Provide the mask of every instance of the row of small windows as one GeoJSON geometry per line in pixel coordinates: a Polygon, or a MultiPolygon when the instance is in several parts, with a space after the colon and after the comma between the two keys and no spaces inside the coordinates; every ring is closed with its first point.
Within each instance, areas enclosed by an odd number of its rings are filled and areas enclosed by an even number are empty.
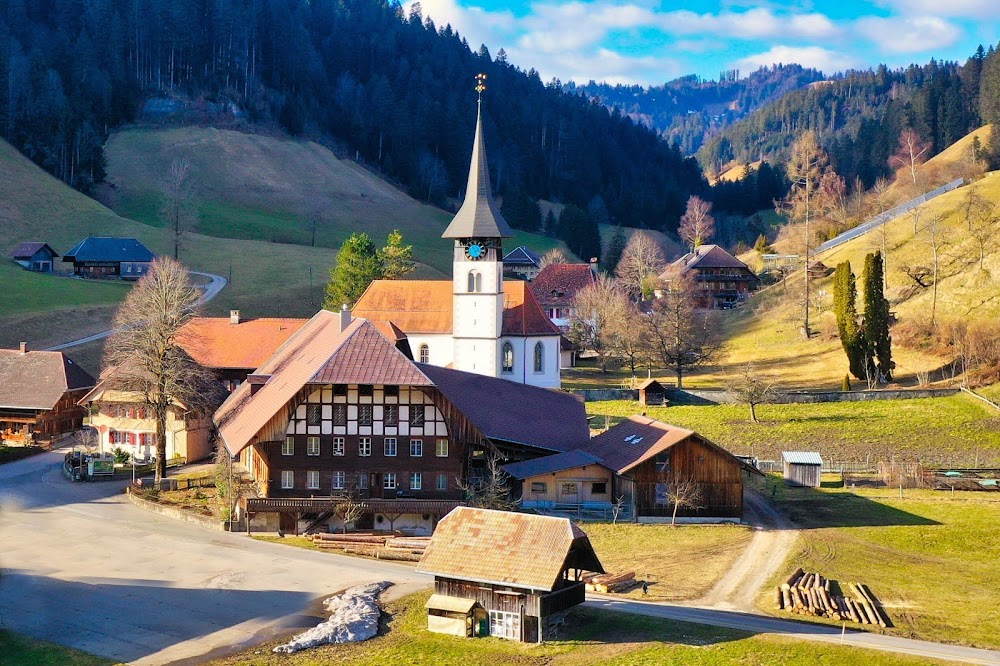
{"type": "MultiPolygon", "coordinates": [[[[347,490],[348,474],[343,471],[334,471],[331,475],[331,490],[347,490]]],[[[382,475],[382,485],[383,489],[391,490],[401,488],[397,473],[390,472],[382,475]]],[[[305,490],[320,490],[320,471],[306,471],[306,481],[305,490]]],[[[281,488],[286,490],[295,489],[295,470],[282,470],[281,475],[281,488]]],[[[423,472],[413,472],[408,475],[409,483],[408,490],[423,490],[423,472]]],[[[440,472],[436,477],[435,489],[439,491],[448,491],[448,475],[440,472]]],[[[368,477],[366,473],[356,475],[356,490],[368,490],[368,477]]],[[[401,478],[407,478],[404,473],[401,478]]]]}
{"type": "MultiPolygon", "coordinates": [[[[383,441],[383,454],[387,457],[397,457],[398,445],[398,438],[386,437],[383,441]]],[[[306,455],[311,456],[319,456],[321,451],[319,437],[310,436],[306,438],[306,455]]],[[[372,455],[372,437],[361,437],[358,441],[358,456],[367,457],[372,455]]],[[[422,457],[424,448],[422,439],[409,439],[409,456],[414,457],[422,457]]],[[[437,439],[435,443],[435,457],[448,457],[449,445],[449,439],[437,439]]],[[[345,451],[345,437],[332,437],[332,455],[337,456],[343,456],[345,451]]],[[[295,456],[295,437],[286,437],[281,450],[283,456],[295,456]]]]}
{"type": "MultiPolygon", "coordinates": [[[[514,366],[514,354],[513,345],[509,342],[505,342],[502,348],[502,371],[506,373],[512,373],[514,366]]],[[[542,342],[538,341],[534,347],[534,353],[533,364],[535,373],[542,373],[544,370],[544,348],[542,342]]]]}
{"type": "MultiPolygon", "coordinates": [[[[374,405],[368,404],[359,404],[357,408],[357,421],[360,426],[372,426],[374,421],[374,405]]],[[[399,405],[389,404],[383,406],[383,412],[382,421],[385,426],[393,427],[399,425],[399,405]]],[[[341,403],[336,403],[332,406],[332,425],[347,426],[348,405],[341,403]]],[[[322,405],[310,404],[306,406],[306,425],[317,426],[322,423],[322,405]]],[[[425,423],[425,412],[419,405],[409,411],[409,423],[411,427],[423,427],[425,423]]]]}

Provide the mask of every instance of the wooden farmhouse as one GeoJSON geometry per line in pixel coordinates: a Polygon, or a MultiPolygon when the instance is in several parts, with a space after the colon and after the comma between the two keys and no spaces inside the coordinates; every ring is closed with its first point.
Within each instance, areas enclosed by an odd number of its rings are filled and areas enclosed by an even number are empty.
{"type": "Polygon", "coordinates": [[[223,445],[248,469],[258,495],[243,502],[249,529],[294,531],[341,528],[340,513],[347,500],[361,505],[362,515],[354,527],[379,530],[403,530],[417,534],[430,534],[438,520],[465,500],[463,485],[483,479],[492,454],[516,461],[571,449],[589,436],[584,406],[575,396],[515,382],[412,361],[405,340],[390,339],[383,331],[393,330],[350,314],[321,311],[301,328],[229,396],[214,416],[223,445]]]}
{"type": "Polygon", "coordinates": [[[618,498],[623,498],[622,516],[645,522],[655,522],[672,517],[674,508],[670,498],[671,487],[678,482],[691,482],[697,487],[699,498],[696,508],[681,506],[676,515],[686,519],[743,519],[743,474],[761,474],[757,470],[695,432],[643,417],[632,416],[570,452],[510,465],[502,468],[521,485],[515,492],[519,495],[522,506],[563,511],[609,511],[618,498]]]}
{"type": "Polygon", "coordinates": [[[104,237],[87,237],[76,245],[63,256],[63,262],[72,263],[74,275],[89,278],[114,278],[137,280],[146,274],[155,255],[136,239],[132,238],[104,237]]]}
{"type": "Polygon", "coordinates": [[[650,378],[641,383],[638,389],[638,395],[640,404],[647,406],[666,406],[668,403],[666,395],[666,388],[657,380],[650,378]]]}
{"type": "Polygon", "coordinates": [[[434,576],[434,593],[427,602],[429,630],[463,637],[490,636],[525,642],[540,642],[548,636],[551,619],[585,600],[585,585],[581,579],[583,572],[605,572],[585,533],[568,519],[463,507],[459,507],[442,519],[416,569],[434,576]]]}
{"type": "Polygon", "coordinates": [[[29,351],[25,342],[16,350],[0,349],[0,441],[9,444],[25,445],[47,443],[82,427],[84,411],[76,402],[95,384],[94,378],[63,353],[55,351],[29,351]]]}
{"type": "Polygon", "coordinates": [[[820,488],[821,483],[821,473],[823,462],[819,452],[782,452],[782,459],[783,477],[789,485],[820,488]]]}
{"type": "Polygon", "coordinates": [[[689,273],[693,274],[698,288],[698,298],[700,306],[704,308],[731,308],[746,300],[760,284],[760,279],[747,265],[716,244],[702,245],[679,258],[667,268],[659,278],[667,283],[680,274],[689,273]]]}
{"type": "Polygon", "coordinates": [[[55,260],[59,255],[47,243],[39,242],[23,242],[13,249],[9,256],[26,270],[37,272],[49,273],[54,270],[55,260]]]}

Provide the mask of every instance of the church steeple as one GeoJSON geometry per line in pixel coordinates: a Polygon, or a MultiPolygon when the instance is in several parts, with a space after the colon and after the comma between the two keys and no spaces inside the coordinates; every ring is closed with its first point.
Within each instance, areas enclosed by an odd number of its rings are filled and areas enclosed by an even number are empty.
{"type": "Polygon", "coordinates": [[[443,234],[442,238],[455,239],[488,238],[511,238],[513,233],[503,217],[493,198],[482,131],[481,108],[481,95],[477,111],[476,129],[466,193],[463,204],[443,234]]]}

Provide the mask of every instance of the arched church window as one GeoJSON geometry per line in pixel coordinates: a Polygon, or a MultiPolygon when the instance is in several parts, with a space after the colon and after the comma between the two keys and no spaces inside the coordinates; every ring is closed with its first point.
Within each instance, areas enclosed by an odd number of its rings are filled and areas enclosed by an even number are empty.
{"type": "Polygon", "coordinates": [[[534,347],[534,373],[542,373],[544,369],[544,349],[541,341],[538,341],[534,347]]]}
{"type": "Polygon", "coordinates": [[[513,347],[510,342],[505,342],[502,348],[502,372],[509,373],[513,372],[514,362],[514,354],[513,347]]]}
{"type": "Polygon", "coordinates": [[[422,344],[419,348],[419,362],[425,364],[429,363],[429,348],[427,344],[422,344]]]}
{"type": "Polygon", "coordinates": [[[468,275],[468,293],[478,293],[482,291],[482,275],[477,271],[470,271],[468,275]]]}

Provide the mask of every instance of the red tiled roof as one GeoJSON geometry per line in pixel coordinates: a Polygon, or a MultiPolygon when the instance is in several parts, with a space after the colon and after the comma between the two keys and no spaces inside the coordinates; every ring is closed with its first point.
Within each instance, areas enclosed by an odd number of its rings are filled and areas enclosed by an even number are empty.
{"type": "Polygon", "coordinates": [[[440,521],[417,567],[416,571],[443,577],[489,584],[495,584],[548,592],[555,588],[566,568],[577,568],[600,573],[604,570],[585,533],[568,519],[466,507],[457,507],[440,521]]]}
{"type": "MultiPolygon", "coordinates": [[[[357,302],[353,311],[354,315],[375,321],[390,321],[406,334],[451,334],[453,325],[453,282],[445,280],[377,280],[372,283],[357,302]]],[[[521,336],[558,335],[560,331],[550,322],[524,281],[504,281],[505,304],[502,335],[521,336]]]]}
{"type": "Polygon", "coordinates": [[[67,391],[93,387],[96,382],[94,378],[60,351],[30,351],[23,353],[18,350],[0,349],[0,407],[5,408],[36,410],[51,410],[67,391]]]}
{"type": "Polygon", "coordinates": [[[431,384],[430,380],[420,371],[416,365],[396,348],[371,322],[365,321],[352,335],[347,338],[310,380],[311,383],[320,383],[427,386],[431,384]]]}
{"type": "Polygon", "coordinates": [[[544,307],[562,307],[571,306],[576,295],[579,291],[595,282],[595,278],[590,266],[586,264],[550,264],[541,269],[537,276],[530,284],[530,289],[539,303],[544,307]]]}
{"type": "Polygon", "coordinates": [[[585,445],[578,447],[599,458],[603,464],[621,474],[659,453],[692,436],[696,432],[640,416],[632,416],[592,439],[585,445]]]}
{"type": "Polygon", "coordinates": [[[198,317],[191,320],[178,333],[178,342],[191,357],[202,366],[219,369],[239,369],[254,370],[262,364],[287,340],[306,323],[307,319],[275,318],[264,318],[247,320],[234,324],[227,318],[198,317]]]}

